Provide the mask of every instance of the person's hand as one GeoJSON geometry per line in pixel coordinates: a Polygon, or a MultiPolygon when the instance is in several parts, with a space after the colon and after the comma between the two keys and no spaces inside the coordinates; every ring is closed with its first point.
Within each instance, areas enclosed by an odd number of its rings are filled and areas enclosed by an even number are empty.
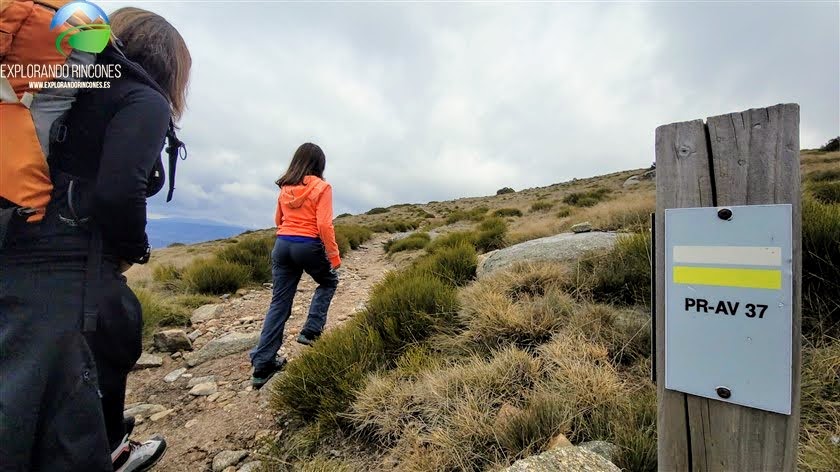
{"type": "Polygon", "coordinates": [[[121,274],[126,272],[128,270],[134,265],[126,261],[120,261],[118,269],[121,274]]]}

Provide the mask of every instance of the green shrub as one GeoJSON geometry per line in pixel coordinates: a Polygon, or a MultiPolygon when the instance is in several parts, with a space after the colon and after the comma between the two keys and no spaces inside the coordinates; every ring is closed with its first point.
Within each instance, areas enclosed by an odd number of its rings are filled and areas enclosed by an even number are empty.
{"type": "Polygon", "coordinates": [[[183,279],[189,289],[195,293],[216,294],[232,293],[248,283],[252,278],[250,268],[236,263],[217,258],[210,259],[199,259],[190,264],[183,273],[183,279]]]}
{"type": "MultiPolygon", "coordinates": [[[[288,407],[304,419],[319,419],[332,422],[340,422],[336,415],[346,410],[356,393],[364,384],[367,374],[394,361],[407,346],[420,342],[437,332],[451,327],[458,308],[457,298],[454,286],[444,282],[441,278],[415,266],[406,270],[390,273],[373,289],[365,310],[343,326],[329,331],[310,349],[290,364],[274,392],[274,405],[288,407]]],[[[450,264],[449,270],[454,272],[452,260],[462,260],[448,254],[438,258],[439,264],[450,264]]]]}
{"type": "Polygon", "coordinates": [[[183,307],[174,305],[164,300],[157,294],[151,291],[143,289],[133,289],[134,292],[141,305],[143,321],[143,332],[144,336],[149,336],[155,332],[159,327],[166,326],[185,326],[189,325],[189,313],[187,309],[183,307]]]}
{"type": "Polygon", "coordinates": [[[452,285],[459,286],[466,285],[475,278],[477,266],[477,256],[475,248],[471,243],[465,241],[455,246],[439,246],[432,254],[417,262],[414,270],[431,274],[452,285]]]}
{"type": "Polygon", "coordinates": [[[181,279],[181,273],[172,263],[162,263],[154,266],[152,270],[152,277],[154,281],[159,283],[169,289],[175,289],[180,285],[181,279]]]}
{"type": "Polygon", "coordinates": [[[211,304],[217,302],[217,298],[209,296],[196,294],[180,294],[167,299],[174,305],[179,306],[192,310],[208,304],[211,304]]]}
{"type": "Polygon", "coordinates": [[[371,239],[372,235],[372,231],[368,228],[360,225],[337,225],[335,228],[336,238],[340,235],[345,238],[350,249],[356,250],[365,242],[371,239]]]}
{"type": "Polygon", "coordinates": [[[515,193],[515,190],[509,187],[504,187],[498,190],[497,189],[496,195],[502,195],[506,194],[515,193]]]}
{"type": "Polygon", "coordinates": [[[183,243],[178,242],[174,242],[170,244],[167,247],[171,248],[176,247],[182,247],[186,245],[183,243]]]}
{"type": "Polygon", "coordinates": [[[247,268],[249,272],[249,280],[259,283],[270,281],[272,277],[271,268],[271,255],[276,239],[274,235],[266,237],[250,237],[241,239],[236,243],[225,247],[217,252],[217,257],[223,261],[229,262],[247,268]]]}
{"type": "Polygon", "coordinates": [[[408,231],[417,229],[420,225],[420,221],[410,221],[401,220],[393,222],[388,222],[375,224],[369,227],[370,230],[377,233],[395,233],[408,231]]]}
{"type": "Polygon", "coordinates": [[[580,207],[587,207],[592,206],[606,199],[606,196],[612,192],[606,188],[599,188],[597,189],[585,192],[574,192],[564,197],[563,202],[569,205],[580,207]]]}
{"type": "Polygon", "coordinates": [[[367,212],[366,211],[366,215],[371,215],[384,214],[389,212],[390,210],[385,208],[379,207],[375,207],[377,208],[373,208],[367,212]]]}
{"type": "Polygon", "coordinates": [[[840,151],[840,137],[836,137],[831,139],[824,145],[819,148],[820,151],[825,152],[831,152],[840,151]]]}
{"type": "Polygon", "coordinates": [[[352,214],[348,213],[344,213],[337,216],[336,219],[348,217],[352,216],[352,214]]]}
{"type": "Polygon", "coordinates": [[[452,212],[447,216],[446,221],[447,224],[453,224],[459,221],[467,220],[472,221],[479,221],[483,219],[488,210],[488,208],[484,206],[480,206],[470,210],[456,210],[452,212]]]}
{"type": "Polygon", "coordinates": [[[432,240],[426,248],[429,253],[432,253],[443,248],[449,248],[459,246],[464,243],[475,246],[477,235],[474,231],[459,231],[441,235],[432,240]]]}
{"type": "Polygon", "coordinates": [[[404,238],[388,241],[385,245],[385,249],[388,254],[393,254],[397,252],[422,249],[428,245],[431,239],[427,233],[414,233],[404,238]]]}
{"type": "Polygon", "coordinates": [[[541,201],[539,201],[532,204],[531,209],[532,212],[538,212],[550,210],[554,205],[553,203],[549,202],[541,201]]]}
{"type": "Polygon", "coordinates": [[[560,209],[556,215],[559,218],[565,218],[571,215],[571,209],[567,207],[563,207],[565,208],[560,209]]]}
{"type": "Polygon", "coordinates": [[[595,301],[628,305],[650,305],[651,249],[651,238],[649,233],[637,233],[619,238],[613,249],[607,253],[586,258],[579,263],[580,271],[576,285],[570,288],[588,292],[595,301]]]}
{"type": "Polygon", "coordinates": [[[338,246],[340,256],[343,257],[352,250],[349,239],[346,235],[336,232],[336,242],[338,246]]]}
{"type": "Polygon", "coordinates": [[[804,198],[802,202],[802,211],[803,315],[802,330],[804,335],[810,339],[826,337],[840,337],[840,204],[824,204],[809,198],[804,198]]]}
{"type": "Polygon", "coordinates": [[[280,411],[290,409],[305,420],[311,421],[317,419],[329,422],[335,422],[337,414],[344,411],[353,400],[358,389],[362,387],[369,373],[384,365],[387,361],[382,340],[376,329],[363,321],[358,316],[348,323],[327,331],[312,347],[288,364],[284,374],[275,385],[272,395],[273,406],[280,411]]]}
{"type": "Polygon", "coordinates": [[[808,187],[814,198],[823,203],[828,204],[840,204],[840,181],[836,182],[814,182],[808,187]]]}
{"type": "Polygon", "coordinates": [[[506,246],[507,224],[504,220],[498,217],[493,217],[486,220],[479,224],[478,229],[478,234],[476,240],[476,247],[479,251],[484,252],[500,249],[506,246]]]}
{"type": "Polygon", "coordinates": [[[840,181],[840,170],[835,170],[828,170],[818,171],[812,172],[806,175],[806,179],[813,182],[821,182],[836,181],[840,181]]]}
{"type": "Polygon", "coordinates": [[[521,210],[513,208],[501,208],[503,209],[498,209],[493,212],[493,215],[497,217],[518,217],[522,216],[521,210]]]}

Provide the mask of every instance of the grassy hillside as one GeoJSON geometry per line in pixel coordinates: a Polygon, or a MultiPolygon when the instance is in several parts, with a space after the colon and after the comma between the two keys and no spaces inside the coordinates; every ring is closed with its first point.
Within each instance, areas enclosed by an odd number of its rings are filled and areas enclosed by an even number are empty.
{"type": "MultiPolygon", "coordinates": [[[[291,363],[271,397],[285,431],[277,444],[270,444],[269,464],[278,470],[495,470],[543,449],[560,432],[575,443],[601,438],[620,446],[614,463],[629,471],[656,470],[656,397],[649,379],[650,368],[648,299],[650,243],[648,219],[655,206],[655,183],[647,178],[625,188],[624,181],[647,170],[640,169],[490,196],[371,209],[367,214],[339,216],[336,221],[343,252],[355,249],[375,232],[414,232],[410,237],[389,242],[385,249],[403,268],[388,275],[373,291],[364,310],[347,323],[326,333],[317,344],[291,363]],[[612,252],[589,255],[577,264],[519,265],[474,283],[477,255],[512,244],[561,232],[585,220],[595,228],[626,233],[612,252]]],[[[803,151],[803,379],[800,469],[818,471],[840,470],[840,454],[830,438],[840,435],[840,170],[840,152],[824,153],[803,151]]],[[[216,242],[157,250],[150,266],[130,271],[131,284],[142,294],[151,332],[158,325],[185,324],[189,308],[227,291],[266,281],[271,230],[216,242]]]]}

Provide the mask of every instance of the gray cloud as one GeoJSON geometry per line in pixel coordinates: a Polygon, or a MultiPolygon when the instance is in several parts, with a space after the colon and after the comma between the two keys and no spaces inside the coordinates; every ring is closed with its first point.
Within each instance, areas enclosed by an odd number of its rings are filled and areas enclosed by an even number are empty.
{"type": "MultiPolygon", "coordinates": [[[[297,145],[308,140],[320,144],[328,155],[327,178],[334,186],[336,213],[364,211],[374,206],[491,194],[503,186],[523,188],[649,165],[653,158],[653,132],[657,125],[783,102],[798,102],[801,106],[802,147],[817,147],[840,129],[840,7],[837,3],[487,4],[391,4],[187,3],[133,2],[167,17],[184,35],[195,59],[188,112],[182,121],[182,137],[189,145],[190,158],[180,166],[175,200],[167,205],[160,196],[153,198],[149,210],[156,214],[202,217],[260,227],[271,227],[276,194],[273,180],[282,173],[297,145]]],[[[128,2],[101,2],[108,11],[128,2]]]]}

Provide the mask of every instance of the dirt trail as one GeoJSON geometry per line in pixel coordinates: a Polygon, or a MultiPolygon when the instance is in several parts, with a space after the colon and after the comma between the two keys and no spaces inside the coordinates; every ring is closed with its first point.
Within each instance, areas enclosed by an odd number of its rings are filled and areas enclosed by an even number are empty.
{"type": "MultiPolygon", "coordinates": [[[[141,440],[155,434],[163,435],[170,446],[155,471],[209,471],[215,455],[223,451],[251,450],[263,435],[281,433],[282,425],[276,424],[268,404],[268,388],[253,392],[250,386],[250,364],[246,350],[189,368],[185,374],[171,383],[164,381],[165,375],[188,365],[183,358],[173,359],[170,354],[156,353],[164,358],[162,367],[133,371],[129,376],[126,409],[141,404],[159,405],[172,412],[162,418],[140,415],[132,438],[141,440]],[[188,382],[193,379],[213,375],[220,393],[208,396],[191,396],[188,382]]],[[[382,243],[388,237],[378,236],[346,256],[340,271],[340,283],[329,311],[327,330],[350,319],[366,300],[370,289],[395,264],[385,258],[382,243]]],[[[232,332],[259,333],[272,293],[267,288],[225,301],[223,311],[215,319],[193,326],[203,334],[194,341],[196,351],[208,342],[232,332]]],[[[306,348],[293,341],[304,323],[315,283],[305,274],[299,286],[291,317],[286,326],[284,344],[281,353],[291,360],[306,348]]],[[[241,460],[236,469],[223,469],[229,471],[237,470],[256,457],[241,460]]]]}

